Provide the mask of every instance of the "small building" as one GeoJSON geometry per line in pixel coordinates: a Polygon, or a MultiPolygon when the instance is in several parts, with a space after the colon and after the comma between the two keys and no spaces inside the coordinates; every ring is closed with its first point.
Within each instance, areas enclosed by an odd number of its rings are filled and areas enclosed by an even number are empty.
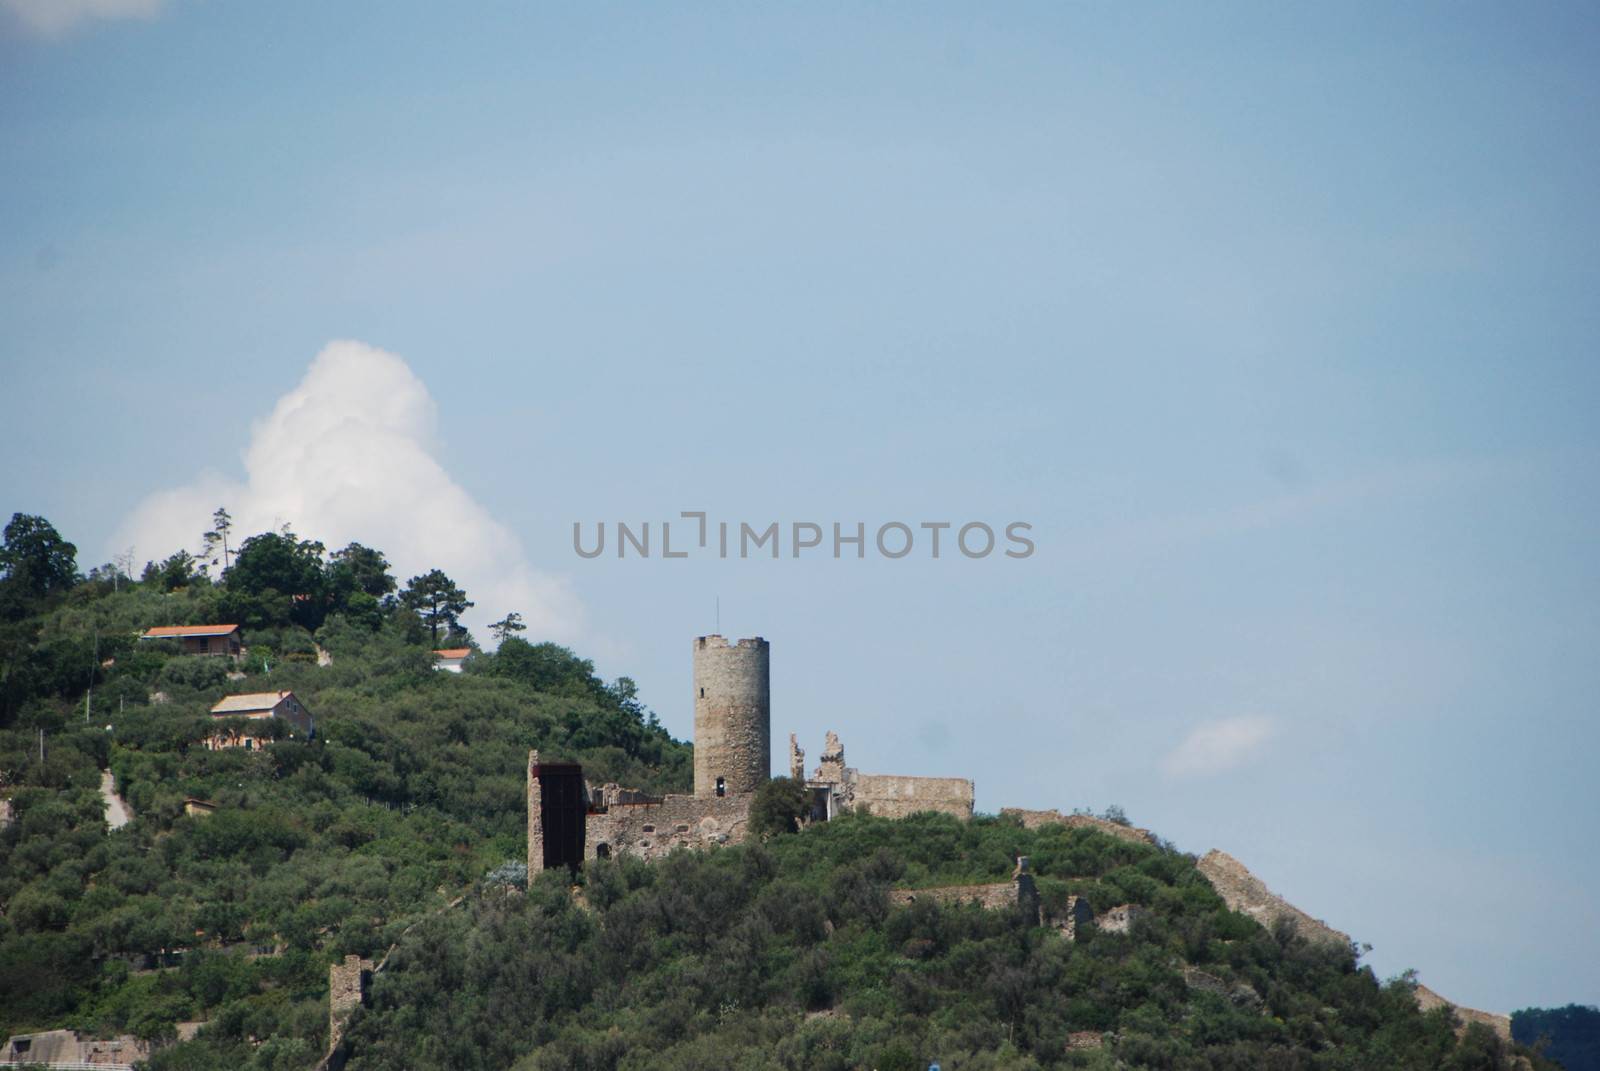
{"type": "Polygon", "coordinates": [[[315,721],[311,714],[290,690],[227,696],[213,706],[210,712],[214,721],[221,722],[242,719],[263,725],[259,731],[252,732],[250,727],[218,727],[206,741],[206,747],[212,751],[242,746],[249,750],[257,749],[272,741],[275,735],[269,726],[271,719],[281,719],[288,723],[290,738],[312,739],[315,735],[315,721]]]}
{"type": "Polygon", "coordinates": [[[187,816],[201,816],[208,815],[214,812],[218,806],[215,802],[193,797],[187,797],[184,802],[184,811],[187,816]]]}
{"type": "Polygon", "coordinates": [[[461,673],[466,659],[473,654],[473,649],[469,647],[440,649],[434,651],[435,669],[454,673],[461,673]]]}
{"type": "Polygon", "coordinates": [[[212,625],[162,626],[149,629],[140,637],[144,640],[171,639],[180,641],[183,653],[191,655],[225,655],[237,658],[243,654],[244,648],[240,627],[236,624],[216,624],[212,625]]]}

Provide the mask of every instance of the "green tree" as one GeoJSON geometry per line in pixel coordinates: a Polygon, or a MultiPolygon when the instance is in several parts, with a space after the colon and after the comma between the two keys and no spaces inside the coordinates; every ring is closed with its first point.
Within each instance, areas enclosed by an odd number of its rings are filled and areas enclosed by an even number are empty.
{"type": "Polygon", "coordinates": [[[230,550],[228,537],[233,525],[231,517],[224,507],[220,507],[212,514],[213,529],[204,533],[202,555],[210,563],[214,563],[216,551],[220,547],[222,555],[222,566],[224,574],[229,567],[230,550]]]}
{"type": "Polygon", "coordinates": [[[352,542],[342,549],[334,552],[330,557],[328,568],[330,588],[337,594],[359,591],[380,601],[397,589],[396,579],[389,573],[390,564],[380,551],[352,542]]]}
{"type": "Polygon", "coordinates": [[[494,623],[489,626],[491,632],[495,637],[497,643],[502,643],[515,634],[526,630],[520,614],[513,611],[499,621],[494,623]]]}
{"type": "Polygon", "coordinates": [[[763,837],[798,832],[800,820],[809,812],[809,793],[804,783],[791,777],[770,779],[758,788],[752,801],[748,827],[753,835],[763,837]]]}
{"type": "Polygon", "coordinates": [[[411,578],[400,598],[401,603],[418,614],[422,621],[429,629],[432,645],[438,647],[440,626],[445,626],[448,635],[459,630],[459,616],[475,604],[467,599],[464,591],[439,569],[434,569],[427,573],[411,578]]]}
{"type": "Polygon", "coordinates": [[[299,539],[289,530],[253,535],[242,544],[226,577],[232,613],[236,616],[260,618],[246,623],[281,624],[286,620],[314,630],[320,625],[327,612],[327,586],[323,563],[324,546],[321,542],[299,539]]]}
{"type": "Polygon", "coordinates": [[[4,587],[5,602],[13,602],[19,610],[25,603],[64,591],[77,581],[76,546],[64,540],[44,517],[15,513],[4,529],[4,542],[0,546],[0,582],[4,587]]]}
{"type": "Polygon", "coordinates": [[[604,685],[595,675],[592,661],[582,658],[568,648],[549,642],[533,644],[513,635],[504,640],[489,665],[489,672],[494,675],[512,678],[532,686],[537,691],[553,695],[598,696],[604,692],[604,685]]]}
{"type": "Polygon", "coordinates": [[[156,584],[161,590],[169,592],[186,587],[197,577],[197,560],[185,550],[179,550],[160,564],[150,563],[146,568],[142,578],[144,582],[156,584]]]}

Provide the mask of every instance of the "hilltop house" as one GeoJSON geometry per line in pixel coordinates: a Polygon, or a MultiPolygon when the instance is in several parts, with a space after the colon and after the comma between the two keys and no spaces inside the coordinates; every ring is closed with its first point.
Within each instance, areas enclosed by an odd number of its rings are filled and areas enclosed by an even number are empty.
{"type": "Polygon", "coordinates": [[[252,732],[251,727],[225,728],[219,725],[205,743],[209,751],[237,747],[254,750],[272,741],[273,733],[267,723],[276,718],[288,722],[290,738],[311,739],[315,734],[315,719],[290,691],[241,694],[225,697],[212,707],[210,712],[214,722],[232,719],[242,719],[263,724],[259,730],[252,732]]]}
{"type": "Polygon", "coordinates": [[[473,653],[473,649],[469,647],[441,649],[433,651],[435,661],[434,669],[455,673],[461,673],[465,660],[473,653]]]}
{"type": "Polygon", "coordinates": [[[162,626],[149,629],[140,638],[145,640],[160,639],[175,639],[181,642],[183,653],[193,655],[226,655],[238,658],[243,652],[242,635],[238,624],[214,624],[216,625],[162,626]]]}

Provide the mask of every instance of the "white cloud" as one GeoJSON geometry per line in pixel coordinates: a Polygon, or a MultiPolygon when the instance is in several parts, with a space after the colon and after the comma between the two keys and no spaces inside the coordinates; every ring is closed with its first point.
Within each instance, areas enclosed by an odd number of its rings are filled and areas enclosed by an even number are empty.
{"type": "Polygon", "coordinates": [[[1162,760],[1162,768],[1171,776],[1211,775],[1235,768],[1257,757],[1277,731],[1277,725],[1270,718],[1255,716],[1241,716],[1210,721],[1197,727],[1162,760]]]}
{"type": "Polygon", "coordinates": [[[29,30],[43,37],[59,37],[84,22],[97,19],[151,19],[158,15],[165,5],[165,0],[0,0],[0,6],[13,14],[29,30]]]}
{"type": "Polygon", "coordinates": [[[400,357],[356,341],[335,341],[320,352],[299,384],[278,400],[271,413],[255,424],[243,456],[246,477],[243,484],[208,471],[186,486],[152,494],[137,506],[110,544],[115,548],[136,547],[141,561],[195,546],[216,507],[228,508],[239,537],[288,525],[301,537],[320,539],[331,551],[354,540],[385,552],[400,582],[437,566],[463,587],[476,606],[465,618],[482,642],[488,639],[484,625],[515,609],[523,615],[530,638],[571,640],[578,633],[580,609],[563,580],[532,568],[515,536],[449,476],[432,454],[437,412],[428,390],[400,357]]]}

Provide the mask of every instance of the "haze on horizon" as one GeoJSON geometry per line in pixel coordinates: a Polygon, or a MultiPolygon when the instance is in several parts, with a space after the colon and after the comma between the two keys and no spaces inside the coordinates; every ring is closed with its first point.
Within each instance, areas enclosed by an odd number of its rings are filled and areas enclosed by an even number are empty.
{"type": "Polygon", "coordinates": [[[795,730],[812,759],[831,728],[860,769],[973,777],[980,808],[1119,806],[1187,851],[1228,850],[1298,906],[1375,946],[1368,960],[1385,976],[1410,967],[1450,999],[1491,1010],[1597,1001],[1600,866],[1581,833],[1599,809],[1600,441],[1597,15],[1584,5],[969,9],[959,6],[453,12],[423,4],[247,6],[152,0],[0,1],[0,315],[0,416],[13,445],[0,504],[52,520],[89,567],[133,547],[139,563],[194,544],[216,505],[262,526],[383,548],[405,576],[437,564],[466,584],[477,630],[509,610],[623,676],[679,737],[690,736],[689,642],[710,630],[772,641],[774,747],[795,730]],[[1029,521],[1038,550],[1029,558],[579,559],[571,525],[672,520],[688,509],[739,522],[1029,521]]]}

